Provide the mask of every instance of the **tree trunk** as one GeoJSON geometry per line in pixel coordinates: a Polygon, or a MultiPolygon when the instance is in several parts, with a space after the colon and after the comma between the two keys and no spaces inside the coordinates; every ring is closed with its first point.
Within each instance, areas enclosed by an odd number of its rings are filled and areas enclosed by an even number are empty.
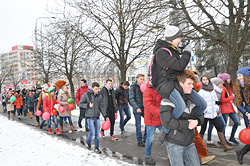
{"type": "Polygon", "coordinates": [[[71,76],[69,77],[68,77],[70,88],[71,93],[71,97],[74,101],[74,105],[76,109],[75,97],[75,94],[73,81],[71,76]]]}
{"type": "Polygon", "coordinates": [[[127,70],[125,65],[126,64],[122,65],[119,67],[121,78],[120,76],[121,80],[120,79],[121,82],[126,81],[126,74],[127,70]]]}
{"type": "Polygon", "coordinates": [[[240,57],[236,55],[232,52],[231,56],[230,54],[228,60],[227,72],[230,74],[231,78],[231,79],[234,83],[235,84],[236,82],[236,77],[237,79],[236,74],[236,73],[238,69],[238,64],[239,58],[237,57],[240,57]]]}

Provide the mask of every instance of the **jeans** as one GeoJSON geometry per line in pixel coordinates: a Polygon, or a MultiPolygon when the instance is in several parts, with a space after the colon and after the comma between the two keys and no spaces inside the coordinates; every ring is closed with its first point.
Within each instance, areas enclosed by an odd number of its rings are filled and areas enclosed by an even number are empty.
{"type": "MultiPolygon", "coordinates": [[[[222,114],[223,118],[224,118],[225,124],[227,124],[228,118],[228,116],[232,119],[234,123],[231,133],[231,137],[234,138],[236,130],[237,130],[239,124],[239,120],[236,114],[237,113],[230,113],[228,114],[222,114]]],[[[223,132],[225,136],[225,132],[226,126],[223,131],[223,132]]]]}
{"type": "Polygon", "coordinates": [[[20,115],[21,109],[16,109],[18,114],[19,117],[20,115]]]}
{"type": "MultiPolygon", "coordinates": [[[[195,147],[194,143],[193,143],[186,147],[171,143],[167,142],[166,144],[166,148],[169,156],[169,161],[170,159],[171,166],[184,166],[184,162],[185,164],[185,166],[200,166],[200,161],[195,147]]],[[[184,139],[183,141],[185,141],[184,139]]]]}
{"type": "MultiPolygon", "coordinates": [[[[209,141],[211,141],[211,137],[212,131],[214,126],[212,122],[209,120],[208,136],[207,139],[209,141]]],[[[223,117],[221,116],[220,115],[219,120],[220,124],[223,131],[225,130],[226,124],[223,117]]]]}
{"type": "Polygon", "coordinates": [[[12,113],[13,115],[14,111],[7,111],[7,115],[8,114],[12,113]]]}
{"type": "Polygon", "coordinates": [[[249,121],[247,116],[243,115],[244,121],[246,127],[247,129],[249,125],[249,121]]]}
{"type": "MultiPolygon", "coordinates": [[[[135,119],[136,133],[136,137],[138,142],[142,142],[142,138],[141,125],[141,116],[144,117],[144,115],[142,114],[134,114],[135,119]]],[[[143,139],[146,140],[147,135],[146,126],[145,127],[144,131],[144,135],[143,139]]]]}
{"type": "Polygon", "coordinates": [[[26,108],[24,104],[22,107],[23,115],[26,115],[26,108]]]}
{"type": "Polygon", "coordinates": [[[162,128],[162,126],[146,126],[147,134],[145,145],[145,155],[146,157],[150,157],[151,155],[151,150],[152,144],[154,140],[154,137],[156,128],[158,128],[158,130],[161,130],[162,128]]]}
{"type": "Polygon", "coordinates": [[[71,116],[67,116],[65,117],[60,117],[60,126],[63,126],[63,120],[64,122],[66,118],[67,121],[67,117],[68,118],[70,126],[73,125],[71,116]]]}
{"type": "Polygon", "coordinates": [[[95,137],[94,141],[95,147],[95,148],[99,148],[99,141],[100,133],[99,135],[100,125],[100,120],[98,119],[86,119],[88,122],[90,131],[87,137],[86,142],[87,144],[91,143],[91,140],[94,135],[95,137]]]}
{"type": "MultiPolygon", "coordinates": [[[[171,93],[169,99],[174,103],[175,107],[173,111],[173,116],[175,119],[179,119],[179,118],[182,114],[186,107],[186,105],[182,97],[179,92],[175,88],[171,93]]],[[[198,117],[199,116],[203,113],[207,106],[207,104],[205,100],[194,90],[192,90],[191,95],[191,101],[196,105],[195,110],[194,117],[198,117]]],[[[163,127],[163,131],[166,133],[168,133],[170,130],[166,128],[163,127]]]]}
{"type": "Polygon", "coordinates": [[[120,118],[120,127],[121,131],[124,131],[124,127],[126,124],[131,118],[131,114],[128,106],[122,106],[119,108],[120,118]],[[124,121],[124,111],[126,115],[126,119],[124,121]]]}
{"type": "MultiPolygon", "coordinates": [[[[55,127],[56,128],[58,128],[57,116],[55,115],[50,116],[52,117],[55,127]]],[[[51,119],[50,117],[47,121],[48,129],[51,128],[51,119]]]]}

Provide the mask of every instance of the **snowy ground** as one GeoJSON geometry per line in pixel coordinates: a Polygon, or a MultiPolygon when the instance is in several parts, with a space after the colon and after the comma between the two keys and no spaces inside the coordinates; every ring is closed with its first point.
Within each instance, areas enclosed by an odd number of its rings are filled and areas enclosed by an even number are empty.
{"type": "Polygon", "coordinates": [[[4,116],[0,115],[0,123],[1,121],[0,130],[0,165],[9,166],[33,166],[35,165],[40,166],[55,165],[66,166],[70,165],[74,166],[87,165],[122,165],[127,166],[132,165],[119,160],[114,159],[104,155],[100,155],[88,150],[84,147],[79,146],[65,141],[60,140],[56,137],[53,137],[42,131],[37,130],[29,126],[19,123],[15,121],[10,121],[4,116]]]}

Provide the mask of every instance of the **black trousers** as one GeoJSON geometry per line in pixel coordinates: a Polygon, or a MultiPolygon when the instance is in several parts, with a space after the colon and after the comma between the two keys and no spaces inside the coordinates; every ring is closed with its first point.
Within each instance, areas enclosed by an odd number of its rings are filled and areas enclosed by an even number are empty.
{"type": "Polygon", "coordinates": [[[207,125],[208,120],[210,120],[213,124],[215,127],[218,133],[219,132],[223,132],[222,129],[221,124],[220,126],[219,118],[217,117],[213,119],[204,118],[204,122],[202,126],[201,125],[201,129],[200,134],[204,135],[205,131],[206,131],[207,125]]]}
{"type": "MultiPolygon", "coordinates": [[[[115,118],[115,111],[113,110],[107,110],[107,115],[110,121],[110,136],[113,136],[114,132],[115,118]]],[[[103,129],[100,131],[105,131],[103,129]]]]}

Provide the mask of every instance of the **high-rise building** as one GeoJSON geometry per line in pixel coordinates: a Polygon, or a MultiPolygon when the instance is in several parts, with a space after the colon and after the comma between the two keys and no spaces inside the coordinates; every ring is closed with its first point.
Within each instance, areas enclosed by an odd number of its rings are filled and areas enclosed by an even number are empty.
{"type": "Polygon", "coordinates": [[[36,66],[35,59],[36,52],[33,50],[33,46],[30,46],[19,45],[12,47],[12,51],[6,53],[2,53],[1,56],[1,70],[2,74],[7,72],[8,74],[2,87],[7,89],[11,88],[15,89],[24,88],[24,87],[29,88],[36,85],[36,74],[35,70],[36,66]],[[16,86],[15,88],[15,84],[17,84],[16,86]]]}

